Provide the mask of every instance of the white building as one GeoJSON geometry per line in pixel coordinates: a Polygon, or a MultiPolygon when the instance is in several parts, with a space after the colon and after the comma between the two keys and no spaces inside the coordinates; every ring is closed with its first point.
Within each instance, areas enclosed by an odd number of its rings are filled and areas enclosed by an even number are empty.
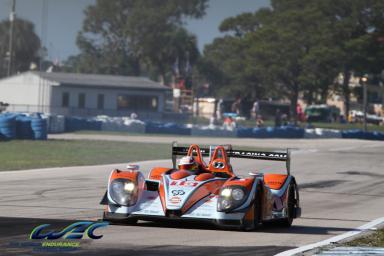
{"type": "Polygon", "coordinates": [[[140,118],[159,118],[167,109],[166,104],[168,97],[172,97],[172,91],[167,87],[158,83],[142,77],[133,77],[109,75],[79,74],[67,73],[27,72],[0,80],[0,101],[9,103],[8,111],[27,112],[41,112],[71,116],[93,116],[103,114],[113,116],[128,116],[133,112],[137,113],[140,118]]]}

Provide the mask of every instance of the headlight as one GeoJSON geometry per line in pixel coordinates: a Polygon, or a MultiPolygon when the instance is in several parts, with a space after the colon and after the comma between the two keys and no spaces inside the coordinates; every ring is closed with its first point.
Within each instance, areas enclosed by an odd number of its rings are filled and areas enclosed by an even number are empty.
{"type": "Polygon", "coordinates": [[[228,197],[231,196],[231,191],[233,191],[229,188],[226,188],[222,190],[220,194],[220,195],[224,197],[228,197]]]}
{"type": "Polygon", "coordinates": [[[222,189],[220,192],[218,200],[217,210],[220,211],[228,212],[237,208],[241,206],[246,200],[247,196],[247,192],[245,188],[241,186],[230,186],[232,187],[227,187],[222,189]]]}
{"type": "Polygon", "coordinates": [[[124,190],[128,192],[132,192],[135,188],[135,184],[132,182],[127,182],[129,183],[125,183],[124,186],[124,190]]]}
{"type": "Polygon", "coordinates": [[[109,195],[111,196],[112,200],[116,202],[117,204],[125,206],[130,206],[135,204],[137,200],[137,186],[132,181],[125,179],[115,179],[110,183],[109,190],[109,195]]]}
{"type": "Polygon", "coordinates": [[[239,188],[235,188],[234,190],[233,188],[231,195],[232,193],[232,198],[237,201],[242,200],[244,198],[245,194],[243,190],[239,188]]]}

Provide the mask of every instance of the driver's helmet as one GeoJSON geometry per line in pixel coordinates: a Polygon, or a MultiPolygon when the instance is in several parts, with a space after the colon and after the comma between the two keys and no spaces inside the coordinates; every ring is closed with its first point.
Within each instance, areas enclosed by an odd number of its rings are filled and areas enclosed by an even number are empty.
{"type": "Polygon", "coordinates": [[[178,166],[179,170],[196,171],[199,170],[199,166],[197,162],[195,161],[194,157],[190,156],[183,156],[179,161],[179,162],[178,166]]]}

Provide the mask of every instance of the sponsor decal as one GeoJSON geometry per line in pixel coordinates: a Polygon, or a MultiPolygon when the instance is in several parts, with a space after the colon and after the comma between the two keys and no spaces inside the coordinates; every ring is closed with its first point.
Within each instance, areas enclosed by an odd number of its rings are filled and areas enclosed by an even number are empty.
{"type": "Polygon", "coordinates": [[[285,153],[281,153],[265,152],[261,152],[243,151],[232,151],[231,154],[233,154],[235,156],[241,156],[258,157],[262,157],[279,158],[287,158],[287,154],[285,153]]]}
{"type": "Polygon", "coordinates": [[[26,252],[34,252],[39,254],[43,252],[58,253],[64,253],[78,251],[81,249],[81,240],[85,234],[89,239],[99,239],[103,237],[102,235],[97,235],[95,231],[99,228],[108,226],[109,222],[102,222],[82,221],[80,222],[76,222],[60,230],[52,230],[49,228],[50,224],[43,224],[36,227],[31,232],[29,237],[30,241],[12,241],[6,247],[13,251],[17,248],[17,250],[21,249],[26,252]]]}
{"type": "Polygon", "coordinates": [[[183,195],[186,193],[182,190],[172,190],[171,192],[173,196],[183,195]]]}
{"type": "Polygon", "coordinates": [[[199,183],[200,182],[190,181],[177,181],[173,180],[170,184],[172,186],[179,186],[194,187],[198,185],[199,183]]]}
{"type": "Polygon", "coordinates": [[[170,203],[175,204],[179,204],[181,202],[181,198],[176,196],[175,196],[173,197],[172,197],[169,199],[170,203]]]}
{"type": "Polygon", "coordinates": [[[49,224],[43,224],[33,229],[30,235],[30,239],[42,239],[53,240],[61,238],[66,239],[82,239],[85,232],[88,238],[95,239],[99,239],[103,237],[102,235],[95,235],[95,230],[101,227],[104,227],[110,224],[107,222],[99,222],[83,221],[81,222],[76,222],[66,227],[62,230],[58,232],[56,231],[48,231],[44,230],[51,225],[49,224]]]}

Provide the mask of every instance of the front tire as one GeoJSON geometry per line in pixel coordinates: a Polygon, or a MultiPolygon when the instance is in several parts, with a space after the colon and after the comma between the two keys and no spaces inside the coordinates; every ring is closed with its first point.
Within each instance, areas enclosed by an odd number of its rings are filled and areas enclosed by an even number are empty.
{"type": "Polygon", "coordinates": [[[261,222],[262,206],[262,200],[261,189],[257,189],[254,202],[250,210],[253,210],[253,219],[251,220],[247,220],[245,216],[243,220],[242,222],[241,229],[243,231],[251,231],[256,230],[259,226],[261,222]]]}
{"type": "Polygon", "coordinates": [[[112,224],[124,224],[133,225],[137,224],[138,220],[139,219],[133,218],[121,219],[109,218],[106,214],[106,212],[103,212],[103,214],[102,219],[111,223],[112,224]]]}

